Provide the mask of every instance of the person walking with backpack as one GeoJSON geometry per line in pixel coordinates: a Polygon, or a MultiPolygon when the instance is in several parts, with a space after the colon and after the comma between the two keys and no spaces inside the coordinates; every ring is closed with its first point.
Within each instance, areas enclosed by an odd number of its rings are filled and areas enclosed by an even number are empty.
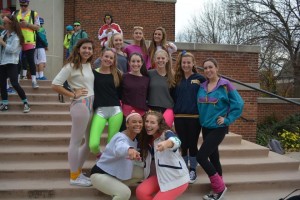
{"type": "Polygon", "coordinates": [[[79,40],[84,38],[88,38],[88,34],[82,29],[81,28],[81,23],[79,21],[75,21],[73,25],[74,29],[74,33],[73,33],[71,38],[70,40],[69,53],[71,54],[72,51],[74,46],[76,45],[79,40]]]}
{"type": "Polygon", "coordinates": [[[70,53],[69,51],[70,43],[71,38],[74,32],[74,29],[72,25],[67,25],[66,28],[67,33],[65,34],[64,39],[64,43],[63,43],[66,50],[66,56],[65,58],[67,59],[69,57],[70,53]]]}
{"type": "Polygon", "coordinates": [[[14,14],[19,22],[21,27],[22,33],[24,37],[24,43],[22,46],[22,64],[23,70],[22,74],[25,79],[27,75],[27,66],[23,65],[26,63],[30,64],[29,65],[31,75],[32,83],[32,87],[34,88],[38,88],[39,86],[36,79],[36,68],[34,60],[34,55],[36,44],[35,35],[35,31],[38,31],[40,27],[40,23],[38,13],[34,11],[29,8],[29,4],[30,0],[19,0],[20,6],[21,9],[14,12],[14,14]]]}
{"type": "Polygon", "coordinates": [[[9,78],[12,85],[17,92],[22,101],[24,105],[23,113],[29,113],[30,109],[26,95],[24,91],[21,87],[18,82],[18,69],[19,55],[21,51],[21,47],[24,42],[24,38],[22,34],[20,26],[18,22],[14,16],[10,15],[3,18],[5,30],[2,33],[0,39],[0,78],[1,94],[2,102],[0,105],[0,111],[7,111],[9,107],[8,106],[8,100],[7,87],[6,89],[7,83],[7,78],[9,78]]]}
{"type": "Polygon", "coordinates": [[[45,28],[43,27],[44,21],[44,19],[40,17],[39,19],[40,21],[40,28],[37,32],[36,39],[36,47],[34,55],[37,72],[37,80],[47,80],[47,79],[44,75],[44,70],[46,66],[46,50],[48,50],[48,45],[45,28]]]}

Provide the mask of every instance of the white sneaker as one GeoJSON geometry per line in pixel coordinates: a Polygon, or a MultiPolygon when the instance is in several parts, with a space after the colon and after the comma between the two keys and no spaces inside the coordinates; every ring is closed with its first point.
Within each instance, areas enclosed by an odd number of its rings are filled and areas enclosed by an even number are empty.
{"type": "Polygon", "coordinates": [[[80,177],[76,177],[78,178],[74,180],[70,179],[70,183],[71,185],[75,185],[79,186],[88,187],[92,185],[91,181],[89,181],[80,177]]]}
{"type": "Polygon", "coordinates": [[[83,174],[82,172],[79,176],[79,178],[84,179],[88,181],[91,181],[91,179],[83,174]]]}
{"type": "Polygon", "coordinates": [[[39,88],[39,86],[37,82],[38,81],[33,81],[32,84],[32,88],[35,88],[33,89],[39,88]]]}

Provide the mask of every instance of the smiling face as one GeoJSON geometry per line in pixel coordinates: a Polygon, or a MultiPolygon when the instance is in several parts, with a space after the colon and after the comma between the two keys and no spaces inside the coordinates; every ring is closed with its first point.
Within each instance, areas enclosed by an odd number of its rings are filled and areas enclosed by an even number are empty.
{"type": "Polygon", "coordinates": [[[117,49],[121,49],[123,45],[123,38],[121,34],[117,34],[113,36],[113,47],[117,49]]]}
{"type": "Polygon", "coordinates": [[[129,63],[129,64],[131,71],[131,72],[136,73],[140,73],[140,70],[143,64],[142,59],[139,55],[132,55],[128,63],[129,63]]]}
{"type": "Polygon", "coordinates": [[[205,76],[209,79],[213,79],[218,78],[218,67],[211,61],[205,61],[207,62],[203,63],[204,73],[205,76]]]}
{"type": "Polygon", "coordinates": [[[165,68],[167,63],[169,60],[167,52],[163,50],[159,50],[155,55],[154,62],[155,60],[155,64],[157,68],[165,68]]]}
{"type": "Polygon", "coordinates": [[[155,43],[159,45],[160,44],[161,44],[163,37],[163,32],[160,30],[156,30],[153,35],[153,36],[155,43]]]}
{"type": "Polygon", "coordinates": [[[136,114],[132,116],[131,116],[126,123],[127,131],[130,133],[135,134],[139,134],[141,132],[143,125],[143,121],[141,116],[137,114],[136,114]]]}
{"type": "Polygon", "coordinates": [[[135,29],[133,33],[133,39],[136,41],[140,42],[143,38],[143,31],[140,29],[135,29]]]}
{"type": "Polygon", "coordinates": [[[189,56],[190,57],[182,57],[181,63],[181,67],[184,73],[184,74],[189,75],[193,73],[193,71],[192,71],[195,64],[193,58],[189,56]]]}
{"type": "Polygon", "coordinates": [[[89,58],[93,55],[93,47],[92,43],[84,43],[84,45],[83,43],[79,49],[79,53],[81,58],[82,63],[86,63],[89,58]]]}
{"type": "Polygon", "coordinates": [[[108,67],[112,66],[114,63],[115,56],[114,52],[113,52],[110,50],[106,50],[103,54],[101,58],[101,66],[108,67]]]}
{"type": "Polygon", "coordinates": [[[159,127],[158,121],[158,117],[154,115],[149,114],[146,116],[145,123],[145,129],[148,135],[156,135],[158,133],[159,127]]]}

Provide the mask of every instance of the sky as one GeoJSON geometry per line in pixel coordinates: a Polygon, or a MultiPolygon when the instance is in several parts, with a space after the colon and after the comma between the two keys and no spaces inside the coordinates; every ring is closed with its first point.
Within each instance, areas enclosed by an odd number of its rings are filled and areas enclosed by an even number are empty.
{"type": "Polygon", "coordinates": [[[184,30],[184,26],[188,24],[188,22],[191,18],[193,16],[202,9],[203,3],[206,1],[204,0],[177,0],[177,1],[175,5],[175,34],[177,34],[179,32],[184,30]]]}

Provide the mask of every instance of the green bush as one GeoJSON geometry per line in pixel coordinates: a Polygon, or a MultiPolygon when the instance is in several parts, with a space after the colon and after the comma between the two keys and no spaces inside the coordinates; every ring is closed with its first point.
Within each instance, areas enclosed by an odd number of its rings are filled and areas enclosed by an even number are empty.
{"type": "MultiPolygon", "coordinates": [[[[292,115],[281,121],[278,121],[274,115],[270,116],[262,123],[257,126],[257,144],[259,144],[266,147],[270,139],[275,139],[279,140],[282,144],[286,144],[290,142],[286,142],[282,137],[281,139],[279,133],[283,133],[283,130],[293,133],[299,133],[300,121],[300,114],[294,114],[296,115],[292,115]]],[[[293,149],[286,149],[288,151],[293,149]]]]}

